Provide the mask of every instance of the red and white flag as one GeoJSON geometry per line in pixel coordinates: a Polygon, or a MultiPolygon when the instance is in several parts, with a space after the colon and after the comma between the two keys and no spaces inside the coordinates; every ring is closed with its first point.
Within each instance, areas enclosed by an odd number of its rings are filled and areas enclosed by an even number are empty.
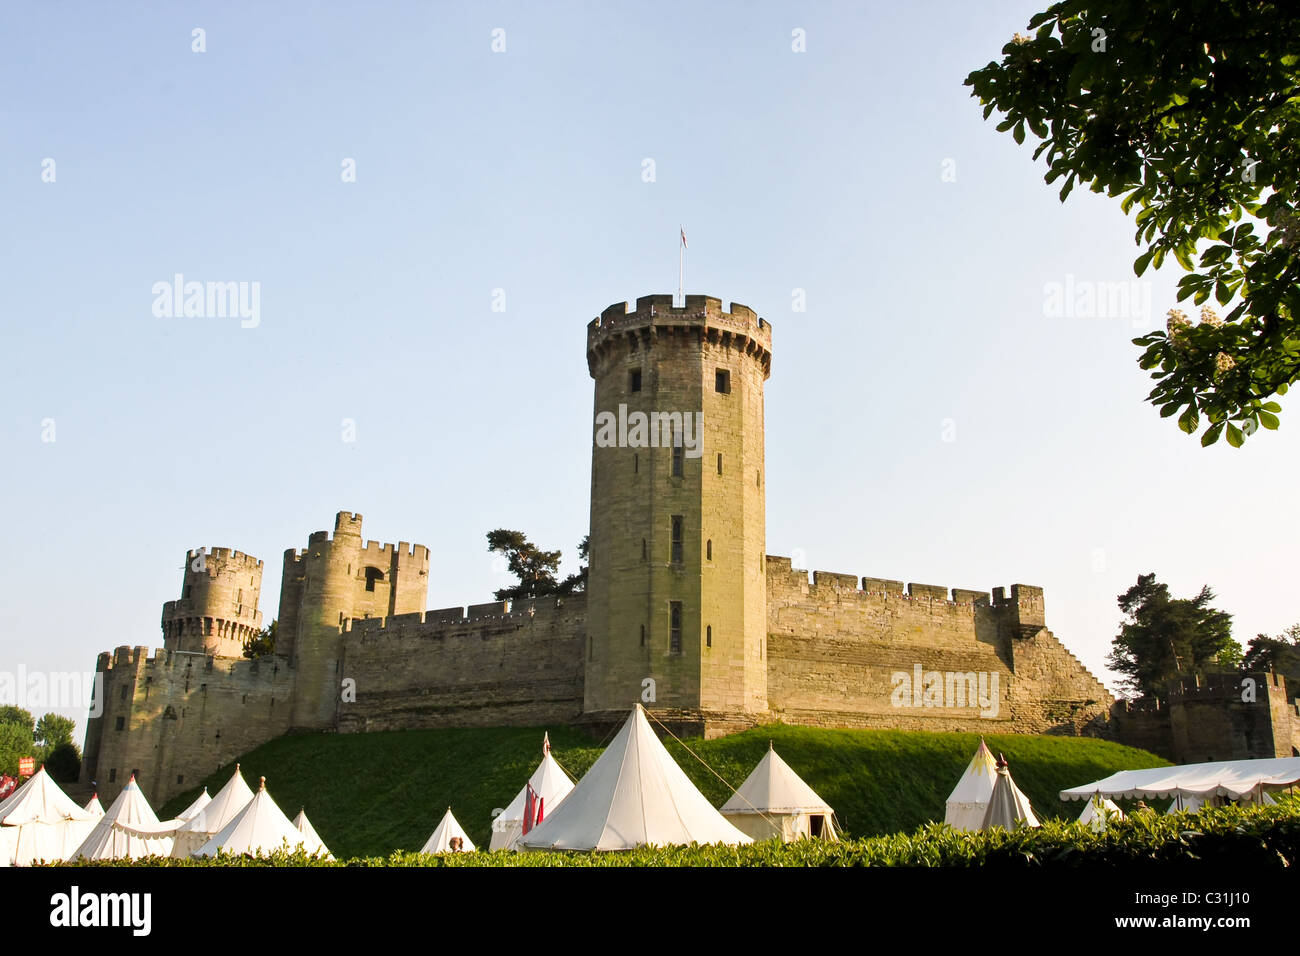
{"type": "Polygon", "coordinates": [[[4,799],[8,796],[17,788],[18,782],[17,778],[11,777],[7,775],[0,775],[0,799],[4,799]]]}
{"type": "Polygon", "coordinates": [[[544,756],[549,755],[551,748],[549,741],[549,736],[548,732],[544,734],[543,752],[544,756]]]}
{"type": "Polygon", "coordinates": [[[684,227],[680,227],[681,229],[681,244],[683,248],[688,248],[687,241],[684,232],[684,227]]]}

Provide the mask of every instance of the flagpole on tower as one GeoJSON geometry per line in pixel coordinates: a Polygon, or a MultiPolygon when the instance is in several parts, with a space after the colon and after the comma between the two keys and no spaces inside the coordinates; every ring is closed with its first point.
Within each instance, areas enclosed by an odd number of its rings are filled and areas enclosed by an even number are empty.
{"type": "Polygon", "coordinates": [[[684,231],[684,227],[680,227],[679,258],[679,283],[677,301],[677,307],[684,308],[685,303],[684,294],[684,251],[687,247],[687,243],[684,231]]]}

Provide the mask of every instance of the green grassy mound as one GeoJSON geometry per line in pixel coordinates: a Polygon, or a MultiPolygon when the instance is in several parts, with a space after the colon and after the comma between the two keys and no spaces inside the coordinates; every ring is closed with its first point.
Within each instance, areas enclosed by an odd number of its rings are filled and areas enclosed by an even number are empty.
{"type": "MultiPolygon", "coordinates": [[[[488,846],[491,811],[510,802],[541,758],[542,729],[476,728],[358,734],[311,734],[280,737],[241,757],[242,772],[253,788],[264,774],[272,796],[290,818],[303,806],[324,841],[339,858],[381,856],[420,848],[449,805],[476,845],[488,846]]],[[[670,754],[716,807],[730,795],[730,789],[686,750],[687,746],[733,787],[740,784],[764,754],[770,738],[785,761],[834,807],[843,830],[855,837],[906,832],[944,816],[944,802],[971,759],[980,739],[976,735],[894,731],[832,730],[770,725],[716,740],[666,741],[670,754]]],[[[1015,780],[1042,818],[1076,818],[1083,805],[1061,803],[1057,792],[1126,769],[1167,765],[1166,761],[1147,752],[1100,740],[1049,736],[992,735],[985,738],[992,752],[1006,754],[1015,780]]],[[[576,779],[588,769],[603,749],[579,730],[549,727],[554,757],[576,779]]],[[[198,787],[169,801],[158,813],[163,820],[176,814],[199,794],[198,787]]],[[[213,795],[229,779],[233,763],[202,781],[213,795]]]]}

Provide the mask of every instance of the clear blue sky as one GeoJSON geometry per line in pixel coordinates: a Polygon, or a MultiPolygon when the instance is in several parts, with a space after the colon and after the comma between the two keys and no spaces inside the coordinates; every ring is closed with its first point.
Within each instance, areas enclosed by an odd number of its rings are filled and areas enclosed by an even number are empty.
{"type": "Polygon", "coordinates": [[[803,555],[811,568],[974,589],[1028,582],[1046,587],[1048,626],[1098,675],[1117,627],[1116,595],[1152,569],[1181,596],[1211,583],[1240,640],[1300,621],[1291,551],[1300,526],[1289,496],[1300,453],[1287,414],[1280,432],[1203,450],[1142,401],[1150,385],[1129,339],[1162,323],[1180,272],[1173,263],[1150,279],[1148,315],[1065,317],[1046,314],[1046,283],[1131,281],[1134,229],[1113,200],[1078,191],[1063,206],[1029,153],[983,118],[961,79],[991,59],[1043,1],[991,4],[359,3],[7,4],[0,13],[0,353],[7,547],[0,549],[0,670],[86,671],[101,649],[160,644],[160,604],[178,596],[186,548],[230,545],[266,560],[262,612],[276,616],[281,554],[346,509],[364,513],[366,537],[431,547],[430,607],[482,602],[507,581],[484,548],[488,529],[512,526],[571,558],[588,522],[591,385],[584,362],[585,324],[608,304],[675,288],[679,223],[688,234],[687,290],[748,304],[774,324],[773,372],[767,388],[767,551],[803,555]],[[155,318],[152,285],[179,273],[192,280],[260,282],[260,325],[245,329],[233,318],[155,318]],[[206,53],[191,51],[193,28],[206,30],[206,53]],[[342,442],[341,420],[356,421],[356,442],[342,442]],[[356,160],[356,183],[340,181],[346,158],[356,160]],[[792,51],[793,30],[806,31],[806,53],[792,51]],[[491,51],[493,29],[505,30],[505,52],[491,51]],[[806,312],[793,311],[793,289],[806,290],[806,312]],[[55,160],[55,182],[42,182],[44,159],[55,160]],[[56,441],[42,441],[43,420],[54,419],[56,441]]]}

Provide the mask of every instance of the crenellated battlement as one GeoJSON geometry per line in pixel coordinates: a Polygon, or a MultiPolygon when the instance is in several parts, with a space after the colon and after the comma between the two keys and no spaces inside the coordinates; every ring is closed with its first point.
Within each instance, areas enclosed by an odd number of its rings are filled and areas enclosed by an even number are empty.
{"type": "Polygon", "coordinates": [[[188,566],[192,567],[193,561],[201,552],[204,556],[207,573],[215,574],[220,567],[230,567],[260,572],[263,566],[263,561],[237,550],[224,547],[212,547],[203,549],[194,549],[187,552],[188,566]]]}
{"type": "Polygon", "coordinates": [[[485,622],[519,623],[547,617],[561,612],[567,599],[571,603],[574,597],[549,597],[497,601],[463,607],[455,607],[377,617],[347,619],[341,627],[342,633],[365,637],[399,630],[408,635],[414,630],[424,629],[429,638],[446,636],[446,628],[485,622]]]}
{"type": "Polygon", "coordinates": [[[734,302],[724,311],[721,299],[703,295],[686,295],[684,307],[676,307],[671,293],[638,297],[635,308],[629,308],[626,302],[612,304],[587,325],[587,349],[589,371],[594,377],[601,362],[625,347],[636,349],[651,346],[661,338],[686,333],[693,335],[699,341],[739,350],[754,357],[762,367],[765,378],[770,374],[772,325],[747,306],[734,302]]]}
{"type": "Polygon", "coordinates": [[[1024,609],[1041,613],[1043,605],[1042,588],[1014,583],[1010,587],[1010,597],[1006,597],[1006,589],[1001,587],[988,591],[915,583],[835,572],[816,570],[811,572],[811,584],[808,570],[792,569],[790,557],[766,555],[766,565],[769,585],[807,592],[834,593],[839,599],[854,598],[865,601],[892,600],[946,605],[955,608],[991,607],[1024,609]]]}
{"type": "Polygon", "coordinates": [[[104,672],[109,683],[123,678],[133,679],[176,668],[189,668],[203,672],[211,672],[216,668],[225,674],[236,675],[243,674],[254,675],[263,673],[272,676],[285,665],[285,661],[274,657],[254,659],[224,657],[195,652],[173,650],[162,647],[151,650],[146,646],[133,646],[121,645],[111,652],[101,652],[98,656],[96,670],[104,672]]]}

